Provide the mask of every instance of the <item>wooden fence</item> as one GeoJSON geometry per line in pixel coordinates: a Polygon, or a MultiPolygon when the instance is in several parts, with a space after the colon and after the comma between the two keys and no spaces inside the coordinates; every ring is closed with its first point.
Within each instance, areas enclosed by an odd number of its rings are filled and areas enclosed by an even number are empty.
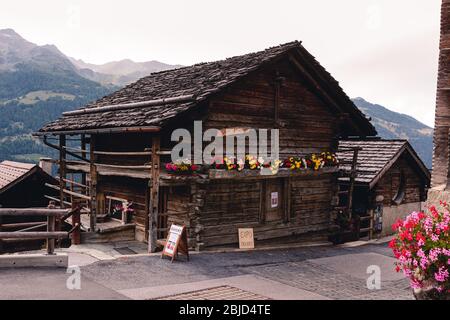
{"type": "Polygon", "coordinates": [[[47,239],[47,254],[54,254],[55,244],[55,240],[72,237],[72,244],[79,244],[81,239],[80,218],[80,206],[73,204],[71,209],[57,209],[52,201],[47,208],[0,208],[0,217],[6,216],[13,217],[26,217],[47,216],[47,222],[23,222],[4,224],[0,224],[0,243],[4,240],[38,240],[47,239]],[[60,231],[63,222],[70,217],[72,217],[72,227],[70,231],[60,231]],[[34,231],[45,227],[47,231],[34,231]],[[14,231],[9,230],[19,229],[14,231]]]}

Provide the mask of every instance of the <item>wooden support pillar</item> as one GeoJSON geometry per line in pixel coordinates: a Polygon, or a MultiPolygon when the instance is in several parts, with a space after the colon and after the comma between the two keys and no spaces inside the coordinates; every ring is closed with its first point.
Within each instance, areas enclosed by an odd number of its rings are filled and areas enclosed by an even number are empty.
{"type": "Polygon", "coordinates": [[[65,194],[64,194],[66,175],[66,148],[65,150],[66,144],[66,136],[64,135],[59,135],[59,174],[60,202],[60,207],[64,209],[64,200],[65,194]]]}
{"type": "Polygon", "coordinates": [[[261,224],[265,223],[266,213],[266,188],[267,180],[265,179],[260,181],[260,194],[259,213],[259,221],[261,224]]]}
{"type": "Polygon", "coordinates": [[[283,203],[284,211],[284,215],[283,222],[286,223],[290,222],[292,209],[291,208],[291,181],[291,177],[286,177],[288,178],[283,179],[283,199],[284,205],[283,203]]]}
{"type": "MultiPolygon", "coordinates": [[[[80,146],[82,151],[81,156],[86,159],[87,158],[86,149],[86,139],[84,134],[82,134],[80,138],[80,146]]],[[[81,182],[83,185],[87,185],[86,173],[84,171],[81,175],[81,182]]],[[[85,189],[85,192],[80,192],[87,195],[88,195],[88,191],[89,190],[85,189]]]]}
{"type": "Polygon", "coordinates": [[[81,243],[81,218],[80,214],[81,208],[81,204],[77,201],[74,200],[72,203],[72,210],[74,210],[74,212],[72,216],[72,227],[76,227],[78,224],[78,228],[75,229],[72,234],[72,243],[73,245],[77,245],[81,243]]]}
{"type": "MultiPolygon", "coordinates": [[[[3,242],[1,238],[0,240],[0,254],[4,253],[3,252],[3,242]]],[[[0,214],[0,233],[1,233],[3,228],[2,225],[2,217],[0,214]]],[[[2,205],[0,205],[0,208],[2,208],[2,205]]]]}
{"type": "MultiPolygon", "coordinates": [[[[56,221],[56,217],[53,215],[48,215],[47,218],[47,232],[53,232],[55,231],[56,221]]],[[[47,238],[47,253],[48,255],[52,255],[54,254],[55,244],[55,239],[53,238],[47,238]]],[[[55,207],[56,206],[52,203],[50,203],[48,207],[50,209],[54,209],[55,207]]]]}
{"type": "Polygon", "coordinates": [[[95,148],[95,136],[91,135],[90,140],[90,158],[89,156],[90,162],[90,182],[89,186],[90,194],[90,231],[94,233],[96,229],[97,211],[97,172],[95,163],[96,157],[94,152],[95,148]]]}
{"type": "Polygon", "coordinates": [[[150,199],[149,212],[149,226],[148,249],[149,252],[155,252],[157,247],[157,240],[158,218],[159,185],[160,165],[160,157],[159,153],[160,149],[160,137],[155,135],[152,139],[152,158],[151,181],[150,199]]]}
{"type": "Polygon", "coordinates": [[[370,218],[369,231],[369,240],[373,239],[374,235],[374,210],[372,209],[370,209],[369,214],[370,218]]]}
{"type": "Polygon", "coordinates": [[[352,217],[353,197],[354,187],[354,183],[356,178],[357,170],[357,161],[358,157],[359,149],[355,148],[353,151],[353,156],[351,170],[351,174],[349,183],[348,204],[347,208],[349,217],[348,216],[349,221],[352,217]]]}

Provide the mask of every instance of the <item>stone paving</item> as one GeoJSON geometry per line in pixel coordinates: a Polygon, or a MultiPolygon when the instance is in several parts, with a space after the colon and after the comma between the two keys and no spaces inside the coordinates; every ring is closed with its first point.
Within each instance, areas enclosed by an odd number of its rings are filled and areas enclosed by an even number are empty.
{"type": "Polygon", "coordinates": [[[330,246],[242,252],[214,253],[202,253],[192,254],[190,262],[178,261],[173,263],[158,256],[132,256],[99,260],[88,259],[75,250],[72,261],[80,262],[83,281],[83,293],[68,292],[64,287],[67,276],[64,270],[9,269],[0,271],[0,288],[0,298],[12,298],[33,299],[39,298],[76,299],[82,297],[88,299],[114,298],[148,299],[164,290],[171,294],[179,294],[212,287],[227,285],[275,299],[364,299],[373,300],[383,299],[392,300],[413,298],[408,282],[401,274],[396,274],[394,270],[392,254],[385,244],[368,244],[355,247],[336,247],[330,246]],[[381,290],[371,290],[367,289],[367,269],[368,265],[378,265],[381,270],[381,290]],[[43,287],[40,279],[45,276],[48,285],[43,287]]]}
{"type": "Polygon", "coordinates": [[[369,290],[366,285],[366,281],[343,273],[336,273],[333,269],[308,261],[303,262],[281,264],[248,268],[248,271],[259,275],[294,287],[313,292],[332,299],[364,299],[383,299],[394,300],[414,299],[409,289],[402,289],[408,286],[407,281],[403,280],[381,282],[381,290],[369,290]]]}
{"type": "Polygon", "coordinates": [[[84,275],[96,280],[100,284],[118,290],[140,287],[149,287],[199,282],[207,280],[232,277],[248,274],[252,274],[332,299],[413,299],[407,280],[400,274],[395,273],[393,265],[393,259],[389,248],[385,245],[365,245],[358,247],[323,247],[247,252],[213,253],[205,253],[192,255],[190,263],[182,262],[171,263],[158,257],[139,257],[125,260],[107,261],[87,266],[84,270],[84,275]],[[366,282],[369,275],[365,272],[368,266],[375,264],[380,265],[382,272],[381,290],[368,290],[366,282]],[[148,277],[149,271],[159,277],[148,277]],[[343,265],[347,259],[349,265],[343,265]]]}

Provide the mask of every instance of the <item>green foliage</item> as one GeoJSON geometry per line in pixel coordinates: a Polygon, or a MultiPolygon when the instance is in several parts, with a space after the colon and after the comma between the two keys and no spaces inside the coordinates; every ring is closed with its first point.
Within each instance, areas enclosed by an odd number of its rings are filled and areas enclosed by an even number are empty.
{"type": "MultiPolygon", "coordinates": [[[[83,105],[108,93],[107,89],[100,87],[100,89],[87,89],[84,96],[79,96],[72,101],[66,100],[56,96],[45,101],[40,101],[32,105],[26,105],[15,102],[10,102],[3,106],[0,106],[0,160],[18,160],[18,156],[28,154],[39,154],[43,156],[52,156],[52,149],[40,143],[38,139],[32,138],[31,134],[37,131],[45,124],[60,117],[63,112],[75,109],[83,105]]],[[[36,159],[36,155],[32,158],[36,159]]]]}
{"type": "Polygon", "coordinates": [[[432,152],[433,144],[432,129],[410,116],[391,111],[380,105],[370,103],[361,98],[352,99],[357,107],[361,109],[367,116],[372,118],[372,123],[376,128],[378,135],[385,139],[407,139],[411,144],[428,168],[431,168],[432,164],[432,152]]]}

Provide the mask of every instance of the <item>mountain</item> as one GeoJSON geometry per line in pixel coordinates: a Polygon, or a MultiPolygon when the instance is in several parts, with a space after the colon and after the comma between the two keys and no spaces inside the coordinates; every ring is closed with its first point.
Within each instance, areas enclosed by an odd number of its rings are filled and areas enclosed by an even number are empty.
{"type": "MultiPolygon", "coordinates": [[[[36,139],[31,137],[31,133],[36,131],[45,123],[59,117],[62,112],[71,110],[103,96],[126,84],[152,72],[170,69],[179,66],[165,64],[157,61],[139,62],[124,60],[97,65],[67,57],[53,45],[39,46],[24,39],[12,29],[0,30],[0,160],[6,159],[36,161],[40,156],[49,154],[50,150],[36,139]]],[[[370,116],[381,137],[391,139],[408,139],[421,157],[427,166],[431,167],[433,129],[406,115],[391,111],[382,106],[368,102],[362,98],[354,98],[354,102],[366,115],[370,116]]]]}
{"type": "Polygon", "coordinates": [[[26,40],[12,29],[2,29],[0,33],[0,160],[6,159],[35,162],[40,156],[50,155],[52,151],[30,135],[44,124],[59,117],[62,112],[72,110],[104,96],[124,85],[150,73],[175,67],[155,61],[136,63],[130,60],[126,60],[99,65],[89,64],[66,56],[53,45],[46,45],[40,46],[26,40]]]}
{"type": "Polygon", "coordinates": [[[352,100],[358,108],[365,113],[368,117],[372,118],[371,122],[377,129],[379,136],[386,139],[406,139],[409,141],[428,168],[432,168],[433,136],[433,128],[429,127],[410,116],[392,111],[380,105],[371,103],[359,97],[352,100]]]}
{"type": "Polygon", "coordinates": [[[43,154],[48,154],[49,150],[38,140],[32,137],[31,133],[39,129],[43,124],[60,116],[62,112],[74,109],[111,92],[115,88],[103,86],[80,75],[77,69],[65,55],[52,45],[39,46],[24,39],[12,29],[0,30],[0,159],[34,160],[43,154]]]}
{"type": "Polygon", "coordinates": [[[155,60],[144,62],[135,62],[129,59],[120,60],[98,65],[97,64],[87,63],[82,60],[78,60],[73,58],[69,58],[73,64],[77,67],[80,73],[89,79],[105,84],[112,84],[120,86],[123,86],[137,80],[154,72],[167,70],[181,67],[181,65],[169,65],[155,60]]]}

